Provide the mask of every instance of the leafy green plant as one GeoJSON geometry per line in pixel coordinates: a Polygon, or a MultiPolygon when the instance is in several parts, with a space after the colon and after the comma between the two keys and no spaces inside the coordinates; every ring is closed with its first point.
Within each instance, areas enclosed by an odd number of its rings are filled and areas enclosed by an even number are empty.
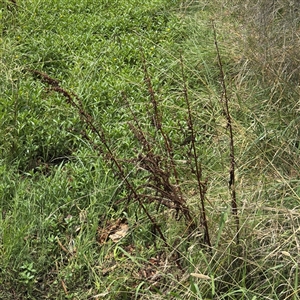
{"type": "Polygon", "coordinates": [[[24,264],[20,267],[19,278],[21,282],[26,284],[27,285],[31,283],[34,283],[36,276],[36,271],[33,266],[33,262],[29,263],[26,263],[24,264]]]}
{"type": "Polygon", "coordinates": [[[299,9],[296,3],[257,1],[157,1],[55,1],[19,1],[12,10],[10,1],[2,1],[1,5],[0,120],[0,256],[0,299],[88,299],[294,299],[299,299],[298,265],[299,191],[299,88],[297,84],[297,40],[299,9]],[[120,223],[127,229],[120,232],[120,223]]]}

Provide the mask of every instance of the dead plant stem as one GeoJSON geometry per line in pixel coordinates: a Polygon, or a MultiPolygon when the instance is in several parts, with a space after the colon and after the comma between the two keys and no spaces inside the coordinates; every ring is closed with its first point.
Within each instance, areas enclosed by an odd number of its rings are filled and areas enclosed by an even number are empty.
{"type": "MultiPolygon", "coordinates": [[[[95,125],[96,123],[92,117],[84,110],[81,102],[79,98],[76,94],[69,92],[60,86],[58,80],[52,78],[48,75],[39,71],[35,70],[28,70],[32,73],[38,77],[41,81],[46,83],[50,85],[50,89],[62,95],[66,98],[67,103],[69,104],[77,110],[82,121],[91,129],[93,133],[97,135],[107,152],[109,158],[117,168],[119,174],[125,183],[128,189],[133,197],[133,199],[137,200],[139,204],[159,234],[161,238],[167,246],[166,240],[159,226],[152,216],[151,216],[143,203],[141,198],[138,194],[136,190],[130,182],[125,174],[121,165],[115,157],[113,153],[106,140],[105,132],[102,128],[95,125]],[[73,98],[73,96],[77,101],[76,103],[73,98]]],[[[83,136],[88,137],[87,133],[84,132],[83,136]]],[[[87,140],[91,143],[91,138],[87,140]]]]}
{"type": "Polygon", "coordinates": [[[202,178],[202,169],[201,162],[198,161],[198,157],[195,142],[195,130],[194,130],[192,114],[188,93],[188,89],[184,72],[184,67],[182,56],[180,58],[181,65],[181,69],[183,84],[183,92],[188,111],[188,128],[190,132],[193,155],[195,165],[197,182],[201,206],[201,219],[200,223],[204,228],[204,241],[211,249],[211,244],[208,225],[206,214],[205,202],[206,184],[201,182],[202,178]]]}
{"type": "Polygon", "coordinates": [[[232,201],[231,202],[232,212],[235,219],[236,227],[236,238],[237,246],[239,243],[239,233],[240,229],[238,211],[236,191],[235,184],[235,157],[234,138],[233,131],[232,120],[229,108],[229,100],[225,80],[225,76],[219,48],[217,38],[216,28],[214,22],[212,21],[213,30],[214,36],[214,41],[217,54],[217,57],[220,74],[220,79],[221,83],[222,91],[221,103],[223,104],[224,113],[227,120],[227,127],[229,131],[229,135],[230,143],[229,141],[230,151],[230,159],[229,182],[229,188],[231,193],[231,197],[232,201]]]}

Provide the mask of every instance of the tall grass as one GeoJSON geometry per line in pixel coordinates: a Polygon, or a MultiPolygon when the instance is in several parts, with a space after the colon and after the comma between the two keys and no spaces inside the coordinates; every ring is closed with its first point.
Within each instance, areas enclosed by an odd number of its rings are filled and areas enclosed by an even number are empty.
{"type": "Polygon", "coordinates": [[[1,6],[2,27],[1,94],[1,156],[0,277],[0,298],[9,299],[251,299],[299,299],[299,155],[299,102],[297,36],[299,29],[299,13],[297,2],[237,1],[172,1],[127,2],[87,1],[50,4],[46,1],[18,2],[15,8],[8,2],[1,6]]]}

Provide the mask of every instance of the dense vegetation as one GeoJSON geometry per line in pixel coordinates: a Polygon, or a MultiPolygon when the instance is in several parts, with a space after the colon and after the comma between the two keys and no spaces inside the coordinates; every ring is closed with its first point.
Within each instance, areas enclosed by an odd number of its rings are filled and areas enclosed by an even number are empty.
{"type": "Polygon", "coordinates": [[[108,0],[58,1],[37,0],[21,1],[5,1],[0,4],[1,55],[0,80],[0,202],[0,299],[300,299],[299,271],[300,253],[300,175],[299,52],[300,6],[297,2],[257,0],[253,1],[108,0]]]}

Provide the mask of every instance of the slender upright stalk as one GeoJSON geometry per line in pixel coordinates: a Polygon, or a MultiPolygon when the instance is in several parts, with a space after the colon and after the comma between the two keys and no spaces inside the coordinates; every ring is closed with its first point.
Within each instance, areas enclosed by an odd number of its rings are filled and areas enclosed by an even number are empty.
{"type": "Polygon", "coordinates": [[[152,106],[153,110],[153,115],[152,117],[154,125],[156,129],[160,133],[163,138],[165,147],[170,163],[176,183],[177,190],[177,194],[179,201],[180,208],[189,222],[193,221],[192,220],[191,216],[188,209],[186,207],[184,198],[182,197],[182,193],[180,187],[179,177],[177,171],[173,153],[171,141],[168,136],[163,129],[161,112],[159,110],[158,103],[152,83],[152,81],[148,71],[148,69],[143,51],[141,51],[143,67],[144,75],[144,81],[148,89],[148,92],[152,106]]]}
{"type": "Polygon", "coordinates": [[[188,112],[188,125],[191,137],[191,142],[196,172],[197,181],[200,200],[201,206],[201,218],[200,222],[204,229],[204,244],[205,242],[210,248],[211,246],[209,231],[208,224],[206,215],[205,204],[206,182],[204,183],[201,182],[202,176],[202,171],[201,162],[198,162],[198,157],[195,144],[195,132],[193,124],[192,112],[191,110],[186,80],[184,72],[182,56],[181,59],[181,68],[183,84],[183,93],[185,101],[187,106],[188,112]]]}
{"type": "Polygon", "coordinates": [[[232,121],[229,108],[229,100],[225,81],[225,77],[224,70],[220,54],[217,38],[216,30],[214,22],[212,21],[213,30],[215,47],[217,52],[217,56],[220,73],[220,78],[222,89],[222,94],[221,101],[223,105],[225,116],[227,120],[227,127],[229,131],[230,145],[230,161],[229,182],[229,187],[232,201],[231,202],[232,212],[235,219],[236,227],[236,241],[239,245],[239,233],[240,229],[238,212],[236,192],[235,185],[235,158],[234,139],[232,121]]]}

